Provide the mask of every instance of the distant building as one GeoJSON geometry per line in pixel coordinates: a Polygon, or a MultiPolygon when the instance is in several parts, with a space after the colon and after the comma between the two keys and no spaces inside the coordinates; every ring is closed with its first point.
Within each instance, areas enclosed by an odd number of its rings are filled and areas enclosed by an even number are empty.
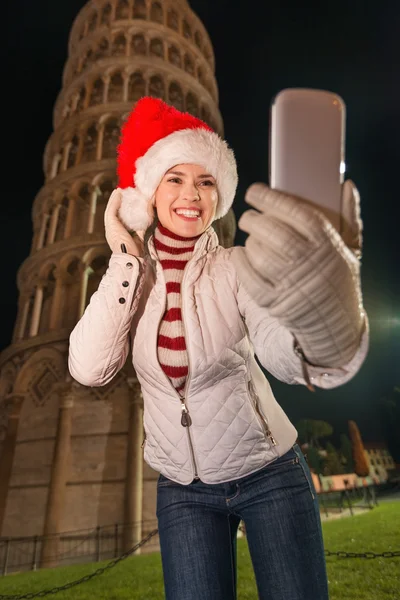
{"type": "Polygon", "coordinates": [[[387,481],[391,470],[395,470],[396,466],[387,446],[384,442],[373,442],[369,443],[364,443],[365,455],[369,465],[370,471],[370,475],[378,478],[381,483],[387,481]]]}

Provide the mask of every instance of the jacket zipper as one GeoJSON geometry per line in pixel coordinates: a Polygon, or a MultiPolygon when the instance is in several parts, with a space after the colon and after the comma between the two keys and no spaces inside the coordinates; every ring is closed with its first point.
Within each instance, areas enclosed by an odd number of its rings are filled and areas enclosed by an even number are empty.
{"type": "Polygon", "coordinates": [[[254,389],[253,383],[249,379],[248,387],[252,405],[258,417],[266,436],[271,442],[272,446],[276,446],[277,442],[272,433],[269,427],[268,422],[265,417],[260,410],[258,402],[258,397],[254,389]]]}
{"type": "MultiPolygon", "coordinates": [[[[180,395],[182,412],[181,421],[182,426],[187,427],[188,439],[193,463],[195,479],[199,479],[198,471],[195,456],[193,444],[189,427],[191,426],[192,422],[186,403],[186,392],[190,379],[191,374],[190,370],[190,366],[189,355],[188,350],[186,350],[187,354],[188,364],[188,372],[182,398],[180,395]]],[[[184,337],[187,342],[187,333],[185,325],[184,314],[184,309],[183,294],[186,271],[187,266],[186,265],[182,280],[181,295],[181,304],[182,324],[184,331],[184,337]]]]}
{"type": "Polygon", "coordinates": [[[187,427],[188,438],[194,469],[195,479],[199,479],[195,457],[193,445],[189,428],[191,426],[192,422],[188,409],[185,403],[185,397],[180,397],[182,410],[181,423],[183,427],[187,427]]]}
{"type": "MultiPolygon", "coordinates": [[[[189,428],[191,426],[192,422],[185,400],[186,400],[186,390],[188,386],[190,375],[189,355],[188,358],[188,374],[183,392],[184,392],[183,397],[178,393],[165,373],[161,370],[166,380],[175,393],[178,397],[181,403],[181,425],[187,428],[188,439],[193,465],[195,479],[200,479],[198,473],[198,472],[193,445],[189,428]]],[[[165,299],[164,312],[162,313],[158,323],[157,332],[157,336],[163,315],[165,311],[166,300],[165,299]]],[[[182,323],[184,330],[185,338],[186,340],[186,331],[183,316],[183,300],[182,302],[182,323]]],[[[182,280],[181,295],[181,300],[182,298],[183,284],[185,277],[186,266],[182,280]]],[[[157,347],[156,349],[156,356],[157,354],[157,347]]],[[[143,444],[144,446],[145,441],[144,439],[143,444]]]]}

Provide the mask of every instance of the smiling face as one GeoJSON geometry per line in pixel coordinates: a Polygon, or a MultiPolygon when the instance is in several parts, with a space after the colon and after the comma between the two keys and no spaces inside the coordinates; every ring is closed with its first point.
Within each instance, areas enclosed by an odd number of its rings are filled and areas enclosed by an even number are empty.
{"type": "Polygon", "coordinates": [[[183,237],[193,237],[202,234],[212,222],[215,216],[218,200],[217,186],[214,177],[207,173],[202,166],[191,164],[181,164],[173,167],[166,172],[156,191],[155,202],[158,218],[162,225],[172,232],[183,237]]]}

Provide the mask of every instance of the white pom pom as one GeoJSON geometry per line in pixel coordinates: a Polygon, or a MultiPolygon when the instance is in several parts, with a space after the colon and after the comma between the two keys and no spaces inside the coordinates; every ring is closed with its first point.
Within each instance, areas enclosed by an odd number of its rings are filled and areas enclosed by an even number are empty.
{"type": "Polygon", "coordinates": [[[141,231],[146,230],[148,226],[152,223],[152,218],[149,214],[148,209],[151,199],[145,196],[136,188],[129,187],[122,189],[122,199],[121,206],[119,210],[119,217],[127,229],[131,231],[141,231]]]}

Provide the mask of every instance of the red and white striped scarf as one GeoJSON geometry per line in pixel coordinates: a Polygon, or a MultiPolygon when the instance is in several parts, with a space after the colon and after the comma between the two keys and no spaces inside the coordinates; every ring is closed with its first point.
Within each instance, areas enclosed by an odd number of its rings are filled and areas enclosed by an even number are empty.
{"type": "Polygon", "coordinates": [[[179,394],[184,389],[188,372],[188,358],[186,349],[185,334],[182,320],[181,307],[181,286],[184,268],[192,256],[194,249],[195,243],[200,236],[187,238],[176,235],[158,223],[154,233],[154,245],[163,269],[166,282],[167,294],[167,307],[159,328],[158,337],[158,359],[163,370],[179,394]]]}

